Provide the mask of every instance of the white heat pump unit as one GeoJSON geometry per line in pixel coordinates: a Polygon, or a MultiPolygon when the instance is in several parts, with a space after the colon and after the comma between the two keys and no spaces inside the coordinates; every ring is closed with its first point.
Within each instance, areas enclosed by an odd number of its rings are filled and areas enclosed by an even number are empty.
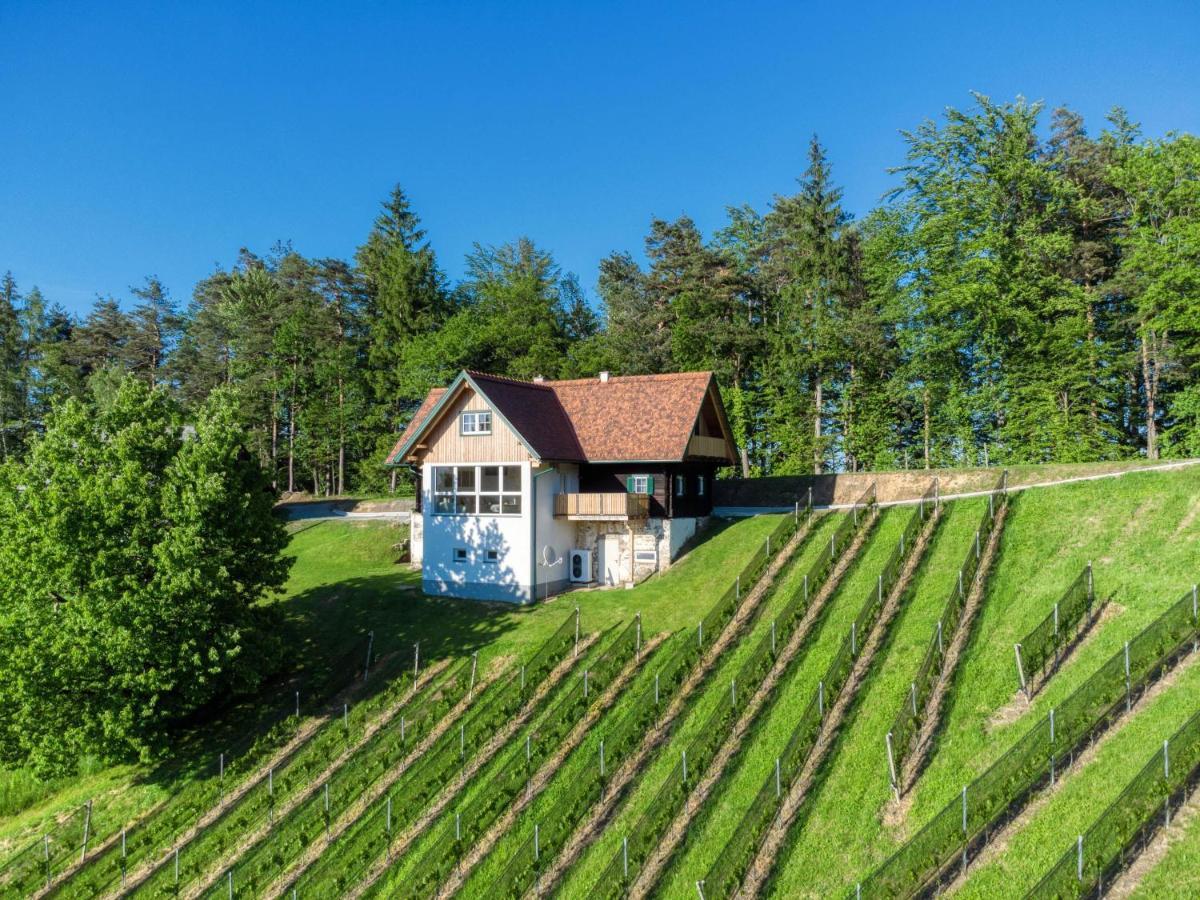
{"type": "Polygon", "coordinates": [[[569,563],[569,580],[573,583],[588,583],[593,581],[592,572],[592,551],[583,549],[571,549],[569,563]]]}

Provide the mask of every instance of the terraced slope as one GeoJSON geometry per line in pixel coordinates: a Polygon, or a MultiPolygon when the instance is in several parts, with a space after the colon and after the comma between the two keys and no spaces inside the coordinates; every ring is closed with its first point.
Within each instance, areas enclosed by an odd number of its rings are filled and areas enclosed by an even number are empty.
{"type": "Polygon", "coordinates": [[[775,701],[748,742],[746,750],[708,806],[706,814],[693,825],[693,837],[689,847],[672,866],[662,888],[663,896],[695,895],[695,880],[702,879],[727,841],[736,840],[735,829],[790,735],[797,717],[803,710],[858,613],[882,566],[893,550],[910,511],[902,508],[884,511],[875,532],[869,539],[852,568],[829,602],[820,622],[793,673],[781,688],[775,701]]]}
{"type": "Polygon", "coordinates": [[[778,896],[831,896],[844,887],[838,873],[870,867],[876,861],[871,855],[879,837],[884,812],[895,814],[888,775],[885,737],[899,706],[908,696],[910,681],[922,659],[964,555],[971,543],[985,500],[971,500],[948,504],[941,526],[924,558],[887,641],[845,729],[831,766],[818,791],[793,846],[770,885],[771,893],[778,896]]]}
{"type": "MultiPolygon", "coordinates": [[[[1150,757],[1172,734],[1200,708],[1200,657],[1193,656],[1141,701],[1125,725],[1106,734],[1056,786],[1037,798],[968,871],[966,881],[957,885],[953,895],[970,898],[991,898],[1002,894],[1021,895],[1031,889],[1107,806],[1116,799],[1139,767],[1132,761],[1150,757]]],[[[1186,896],[1173,890],[1163,896],[1186,896]]]]}
{"type": "Polygon", "coordinates": [[[789,571],[788,576],[770,598],[754,629],[740,640],[708,679],[702,693],[683,722],[647,768],[616,815],[605,827],[603,833],[568,874],[561,887],[561,896],[586,896],[593,887],[621,843],[622,835],[627,834],[651,803],[660,787],[675,767],[681,765],[682,753],[698,732],[717,705],[730,703],[730,680],[751,652],[760,636],[769,631],[771,618],[789,601],[790,592],[802,587],[803,574],[822,553],[828,553],[827,541],[841,520],[839,516],[830,516],[820,523],[816,533],[789,571]]]}
{"type": "MultiPolygon", "coordinates": [[[[881,860],[962,791],[962,786],[988,767],[1028,731],[1030,725],[1045,716],[1133,636],[1177,600],[1200,566],[1200,470],[1186,469],[1168,473],[1132,474],[1116,481],[1080,483],[1022,494],[1013,500],[996,567],[972,642],[965,654],[947,711],[945,728],[934,747],[932,761],[913,788],[911,805],[889,822],[876,851],[881,860]],[[1094,560],[1097,595],[1114,598],[1103,620],[1031,704],[1017,696],[1012,644],[1045,614],[1045,609],[1089,560],[1094,560]]],[[[1124,761],[1126,777],[1143,763],[1144,752],[1124,761]]],[[[848,891],[867,873],[861,870],[843,873],[848,891]]],[[[1103,804],[1090,809],[1093,816],[1102,810],[1103,804]]]]}

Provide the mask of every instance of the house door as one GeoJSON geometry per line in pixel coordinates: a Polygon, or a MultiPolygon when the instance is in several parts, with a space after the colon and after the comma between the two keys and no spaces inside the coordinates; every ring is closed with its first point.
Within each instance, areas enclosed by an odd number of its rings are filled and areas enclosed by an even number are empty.
{"type": "Polygon", "coordinates": [[[622,583],[623,579],[620,564],[620,535],[614,534],[605,534],[600,544],[601,551],[599,565],[602,582],[607,585],[616,585],[622,583]]]}

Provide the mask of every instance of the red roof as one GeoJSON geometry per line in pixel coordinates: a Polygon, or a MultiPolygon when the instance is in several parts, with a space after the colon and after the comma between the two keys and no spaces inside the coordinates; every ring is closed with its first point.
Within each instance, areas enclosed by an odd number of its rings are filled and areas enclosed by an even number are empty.
{"type": "MultiPolygon", "coordinates": [[[[726,427],[712,372],[697,372],[533,382],[468,371],[456,383],[469,381],[528,444],[536,457],[547,460],[608,462],[671,461],[684,459],[693,428],[711,385],[722,423],[726,427]]],[[[422,426],[447,389],[434,389],[425,399],[395,447],[389,461],[400,462],[396,457],[422,426]]]]}
{"type": "Polygon", "coordinates": [[[548,382],[572,423],[586,459],[590,461],[649,461],[682,460],[712,377],[710,371],[636,376],[610,377],[607,382],[591,379],[548,382]]]}

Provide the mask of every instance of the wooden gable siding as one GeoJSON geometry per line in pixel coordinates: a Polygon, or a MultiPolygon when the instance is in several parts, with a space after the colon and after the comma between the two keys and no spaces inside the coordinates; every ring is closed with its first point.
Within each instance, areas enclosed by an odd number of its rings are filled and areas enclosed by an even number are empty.
{"type": "Polygon", "coordinates": [[[506,462],[522,462],[530,459],[530,454],[523,443],[481,396],[468,388],[441,415],[436,423],[414,449],[423,462],[438,463],[506,462]],[[465,436],[460,433],[460,414],[465,411],[491,410],[492,414],[492,434],[465,436]]]}

